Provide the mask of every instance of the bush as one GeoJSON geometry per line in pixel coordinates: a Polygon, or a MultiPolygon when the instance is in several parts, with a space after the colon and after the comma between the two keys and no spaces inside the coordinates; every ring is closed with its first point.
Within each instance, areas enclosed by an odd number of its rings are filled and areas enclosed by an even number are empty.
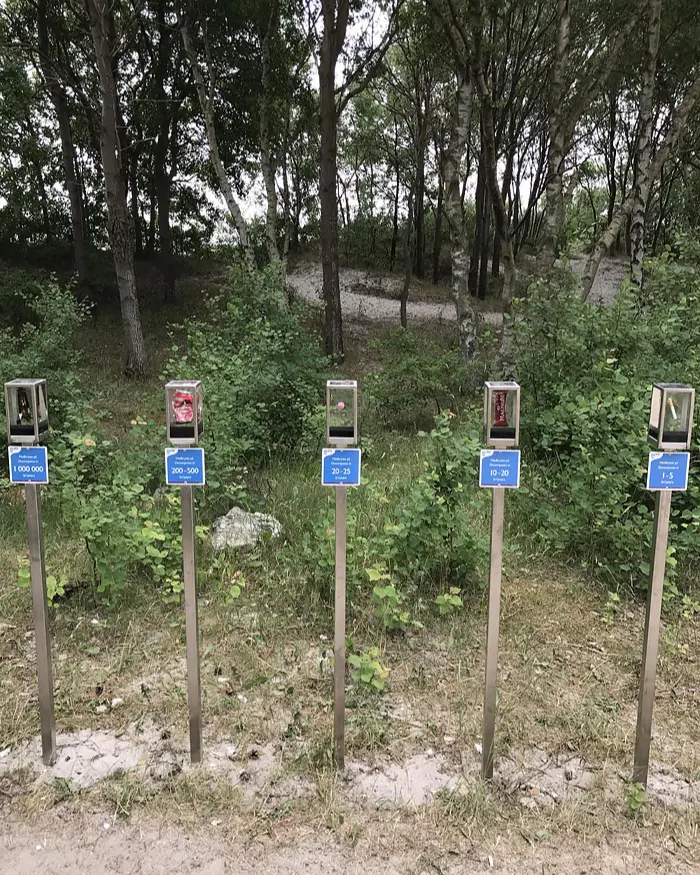
{"type": "Polygon", "coordinates": [[[47,379],[51,425],[60,428],[82,403],[77,370],[80,355],[71,341],[87,314],[86,306],[77,302],[73,288],[59,285],[53,278],[38,282],[19,270],[5,273],[0,285],[0,382],[23,377],[47,379]]]}
{"type": "Polygon", "coordinates": [[[224,481],[245,461],[262,461],[272,453],[292,451],[305,437],[315,412],[323,399],[322,391],[327,363],[320,351],[320,344],[301,327],[298,312],[286,310],[284,288],[279,266],[273,265],[255,273],[240,264],[233,267],[224,293],[209,302],[205,320],[190,320],[186,325],[187,337],[186,354],[172,357],[167,367],[171,378],[198,378],[204,383],[207,442],[216,449],[211,453],[212,475],[224,481]]]}
{"type": "Polygon", "coordinates": [[[372,418],[387,427],[400,428],[432,421],[432,417],[446,409],[453,408],[467,390],[468,382],[468,370],[461,362],[457,348],[444,347],[417,334],[409,329],[397,328],[387,338],[370,342],[369,347],[379,355],[380,369],[368,375],[366,385],[369,400],[368,407],[372,418]]]}
{"type": "MultiPolygon", "coordinates": [[[[700,336],[700,266],[693,252],[681,263],[667,255],[650,264],[642,295],[628,284],[611,307],[593,307],[579,300],[569,278],[557,283],[540,282],[531,288],[528,299],[517,303],[513,331],[517,378],[522,385],[522,444],[532,459],[532,490],[522,490],[517,499],[525,524],[549,550],[578,557],[618,583],[625,580],[643,588],[646,584],[653,520],[654,495],[645,489],[648,448],[646,437],[651,382],[676,381],[697,385],[700,378],[698,343],[700,336]]],[[[668,575],[673,578],[676,559],[689,563],[700,546],[700,488],[692,474],[689,492],[674,496],[668,575]]],[[[690,470],[697,472],[697,435],[690,470]]]]}
{"type": "Polygon", "coordinates": [[[482,500],[476,482],[475,454],[478,457],[478,441],[475,435],[467,437],[452,431],[450,414],[444,414],[436,418],[435,428],[425,437],[426,453],[425,469],[405,495],[392,501],[399,508],[387,523],[383,535],[371,546],[379,557],[399,579],[413,586],[428,588],[455,582],[461,585],[477,582],[477,573],[487,554],[485,542],[475,534],[475,527],[467,512],[466,496],[473,493],[470,510],[482,500]]]}

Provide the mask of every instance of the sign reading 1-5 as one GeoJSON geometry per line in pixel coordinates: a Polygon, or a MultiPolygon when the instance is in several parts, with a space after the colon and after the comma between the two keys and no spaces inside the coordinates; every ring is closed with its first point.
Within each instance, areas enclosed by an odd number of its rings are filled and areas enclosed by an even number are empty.
{"type": "Polygon", "coordinates": [[[689,472],[690,454],[682,452],[657,452],[650,452],[647,481],[647,490],[662,490],[683,491],[687,489],[689,472]]]}

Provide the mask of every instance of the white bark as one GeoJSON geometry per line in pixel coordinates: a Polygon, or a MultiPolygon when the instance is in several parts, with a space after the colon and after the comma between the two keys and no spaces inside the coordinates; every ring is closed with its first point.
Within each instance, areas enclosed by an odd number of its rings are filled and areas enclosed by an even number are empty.
{"type": "Polygon", "coordinates": [[[451,246],[452,289],[456,310],[462,361],[469,362],[475,358],[476,344],[479,317],[472,305],[471,297],[468,290],[469,246],[460,196],[460,166],[468,141],[473,105],[473,87],[466,66],[459,70],[455,104],[453,109],[451,133],[445,159],[444,196],[444,210],[450,228],[451,246]]]}
{"type": "Polygon", "coordinates": [[[231,216],[247,261],[252,267],[255,263],[254,251],[248,236],[247,225],[235,196],[229,179],[220,156],[214,118],[213,96],[214,92],[214,71],[210,70],[210,81],[208,90],[185,19],[181,17],[178,22],[185,50],[190,64],[203,117],[211,159],[218,181],[220,190],[231,216]]]}
{"type": "MultiPolygon", "coordinates": [[[[648,174],[648,184],[651,186],[674,149],[686,124],[688,118],[700,97],[700,69],[695,69],[692,83],[677,111],[665,139],[649,165],[648,174]]],[[[587,263],[582,280],[582,299],[586,299],[590,292],[601,261],[617,237],[623,221],[632,212],[637,192],[633,189],[614,216],[612,221],[597,243],[587,263]]]]}
{"type": "Polygon", "coordinates": [[[277,195],[274,169],[271,154],[269,132],[269,108],[271,84],[270,79],[271,60],[270,49],[272,38],[277,27],[279,4],[278,0],[272,0],[269,21],[262,43],[262,72],[261,93],[259,103],[260,128],[261,168],[267,196],[266,235],[268,255],[272,263],[281,260],[277,241],[277,195]]]}
{"type": "Polygon", "coordinates": [[[636,283],[641,286],[645,244],[645,218],[650,189],[650,182],[648,174],[651,155],[653,128],[653,99],[660,35],[663,0],[648,0],[649,16],[648,38],[646,52],[642,90],[640,98],[637,146],[635,158],[635,168],[636,188],[630,228],[631,252],[631,272],[636,283]]]}
{"type": "Polygon", "coordinates": [[[555,56],[552,72],[550,91],[549,122],[550,144],[548,155],[548,171],[546,191],[546,244],[545,257],[547,266],[551,266],[556,258],[561,230],[564,220],[563,176],[566,145],[564,141],[563,126],[563,100],[569,53],[570,31],[569,0],[558,0],[557,17],[557,34],[555,48],[555,56]]]}
{"type": "MultiPolygon", "coordinates": [[[[558,0],[558,25],[550,97],[550,119],[546,215],[546,247],[543,255],[545,266],[553,264],[557,256],[565,215],[563,180],[566,159],[571,150],[577,126],[581,118],[604,87],[613,72],[618,59],[638,21],[638,11],[629,16],[622,30],[616,33],[600,66],[589,75],[583,77],[578,90],[569,102],[565,102],[570,31],[569,0],[558,0]],[[564,111],[565,104],[569,108],[564,111]]],[[[603,53],[600,47],[595,55],[603,53]]]]}

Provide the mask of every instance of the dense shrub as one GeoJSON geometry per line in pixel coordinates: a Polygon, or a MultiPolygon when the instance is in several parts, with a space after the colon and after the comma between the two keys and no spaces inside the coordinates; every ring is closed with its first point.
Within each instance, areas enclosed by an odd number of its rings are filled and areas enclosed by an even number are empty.
{"type": "MultiPolygon", "coordinates": [[[[366,587],[368,581],[381,584],[374,589],[376,616],[383,615],[389,631],[400,626],[406,608],[399,609],[405,594],[419,597],[443,591],[454,583],[466,589],[477,587],[488,555],[487,543],[481,536],[480,516],[486,496],[478,489],[475,462],[479,444],[476,434],[465,435],[454,428],[454,415],[443,414],[435,418],[435,426],[429,434],[419,433],[424,454],[423,469],[413,480],[396,482],[389,488],[382,481],[362,483],[363,494],[374,510],[374,516],[360,513],[353,500],[347,504],[347,570],[349,587],[366,587]]],[[[333,500],[330,495],[312,529],[303,534],[295,548],[293,561],[300,561],[306,568],[305,578],[323,598],[329,598],[332,592],[334,569],[335,533],[333,500]]]]}
{"type": "Polygon", "coordinates": [[[441,345],[422,336],[409,329],[397,328],[386,338],[369,342],[369,347],[379,357],[379,370],[369,374],[365,382],[366,390],[368,419],[389,428],[400,428],[432,421],[434,416],[444,410],[454,408],[468,386],[468,370],[460,361],[458,349],[441,345]]]}
{"type": "Polygon", "coordinates": [[[451,414],[437,416],[435,426],[429,434],[423,434],[425,451],[424,470],[405,494],[392,504],[398,508],[387,523],[383,534],[373,547],[379,557],[404,583],[431,588],[459,583],[461,587],[476,583],[479,569],[487,555],[486,544],[477,534],[474,519],[469,513],[482,499],[476,480],[476,464],[479,444],[476,435],[466,436],[451,429],[451,414]]]}
{"type": "Polygon", "coordinates": [[[204,382],[207,442],[212,446],[212,474],[224,479],[243,462],[260,461],[272,453],[291,451],[304,438],[323,396],[323,387],[327,362],[321,353],[319,341],[301,327],[298,311],[285,309],[284,286],[279,266],[273,265],[255,273],[240,264],[232,267],[229,280],[222,293],[209,302],[206,317],[186,323],[187,340],[185,354],[173,356],[168,365],[168,378],[199,378],[204,382]]]}
{"type": "Polygon", "coordinates": [[[53,279],[38,280],[20,271],[9,270],[4,272],[0,281],[0,383],[22,377],[47,379],[52,427],[61,428],[73,416],[77,415],[76,408],[81,406],[78,375],[79,354],[73,342],[75,334],[87,315],[87,308],[77,301],[73,288],[60,285],[53,279]]]}
{"type": "MultiPolygon", "coordinates": [[[[517,499],[526,522],[551,550],[578,557],[603,570],[616,581],[626,579],[637,585],[645,586],[652,529],[654,495],[644,489],[648,454],[646,436],[651,382],[676,381],[697,385],[700,378],[700,266],[694,250],[687,248],[682,262],[667,255],[650,264],[643,292],[628,284],[611,307],[595,307],[578,300],[571,280],[535,284],[526,300],[517,304],[513,334],[517,377],[522,386],[522,442],[533,459],[533,490],[523,492],[517,499]]],[[[671,541],[678,559],[688,564],[700,547],[700,488],[697,484],[697,436],[691,463],[691,488],[673,499],[671,541]]],[[[669,577],[673,576],[676,559],[671,555],[669,577]]]]}

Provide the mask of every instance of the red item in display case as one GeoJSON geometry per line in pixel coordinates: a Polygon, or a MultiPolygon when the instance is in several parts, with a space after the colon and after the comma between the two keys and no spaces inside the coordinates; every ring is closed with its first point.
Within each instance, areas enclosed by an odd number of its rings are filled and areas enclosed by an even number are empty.
{"type": "Polygon", "coordinates": [[[191,423],[194,419],[194,399],[192,394],[180,391],[176,391],[173,396],[172,407],[173,416],[176,423],[181,424],[191,423]]]}
{"type": "Polygon", "coordinates": [[[493,426],[498,427],[507,428],[509,424],[507,414],[507,392],[501,391],[494,392],[494,419],[493,426]]]}

